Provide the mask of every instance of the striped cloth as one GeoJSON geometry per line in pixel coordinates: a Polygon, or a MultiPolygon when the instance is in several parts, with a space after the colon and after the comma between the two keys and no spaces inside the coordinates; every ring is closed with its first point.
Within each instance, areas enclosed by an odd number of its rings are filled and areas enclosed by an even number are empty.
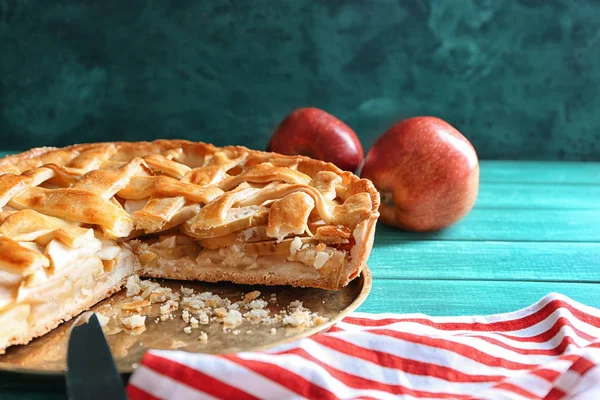
{"type": "Polygon", "coordinates": [[[452,399],[600,399],[600,310],[580,304],[560,294],[550,294],[528,308],[516,312],[480,317],[431,317],[421,314],[377,314],[353,313],[326,332],[265,351],[223,355],[192,354],[180,351],[149,351],[131,378],[127,390],[131,399],[301,399],[380,399],[403,398],[452,399]]]}

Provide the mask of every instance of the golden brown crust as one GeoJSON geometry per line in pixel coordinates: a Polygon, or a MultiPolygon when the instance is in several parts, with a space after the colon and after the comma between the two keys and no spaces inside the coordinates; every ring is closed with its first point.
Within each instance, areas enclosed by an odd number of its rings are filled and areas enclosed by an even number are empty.
{"type": "MultiPolygon", "coordinates": [[[[370,253],[379,206],[379,195],[371,182],[328,163],[301,156],[288,156],[252,150],[241,146],[216,147],[209,144],[179,140],[157,140],[152,142],[126,142],[79,144],[63,148],[42,147],[0,159],[0,251],[0,276],[0,284],[6,293],[0,304],[11,304],[10,293],[18,293],[12,304],[21,304],[18,294],[22,288],[63,278],[53,277],[69,257],[97,257],[107,274],[115,263],[110,248],[116,240],[125,242],[144,235],[146,243],[158,242],[157,251],[174,259],[185,256],[196,267],[183,270],[147,266],[142,272],[149,276],[178,279],[194,279],[212,282],[223,281],[245,284],[286,285],[337,290],[359,275],[370,253]],[[266,249],[277,254],[272,265],[262,264],[261,268],[231,268],[238,262],[273,257],[266,249]],[[241,254],[234,254],[241,243],[241,254]]],[[[31,332],[31,337],[42,334],[91,305],[87,302],[31,332]]],[[[142,264],[156,257],[154,253],[137,254],[142,264]]],[[[23,343],[29,340],[24,335],[9,339],[8,344],[23,343]]]]}
{"type": "MultiPolygon", "coordinates": [[[[272,159],[275,154],[278,161],[293,164],[298,163],[298,170],[308,175],[314,175],[320,171],[332,171],[342,178],[344,186],[348,186],[351,193],[367,192],[373,200],[373,212],[377,212],[379,205],[379,194],[375,188],[369,180],[359,178],[350,172],[341,170],[333,164],[299,155],[295,156],[282,155],[250,149],[242,146],[226,146],[219,149],[230,151],[235,154],[250,153],[253,158],[266,161],[272,159]]],[[[0,159],[0,174],[8,173],[19,174],[29,169],[38,167],[46,163],[52,154],[68,153],[72,155],[79,154],[96,146],[106,146],[106,143],[91,143],[89,144],[77,144],[63,148],[45,147],[35,148],[23,153],[8,156],[0,159]]],[[[199,157],[204,157],[217,151],[219,148],[209,144],[184,140],[161,140],[149,142],[114,142],[113,145],[121,152],[131,154],[139,157],[144,155],[157,154],[175,148],[182,148],[184,152],[199,157]]],[[[63,155],[62,159],[69,159],[63,155]]]]}
{"type": "Polygon", "coordinates": [[[2,255],[0,258],[0,268],[8,273],[15,274],[22,276],[28,276],[39,269],[50,265],[49,259],[40,253],[22,246],[17,242],[7,237],[0,236],[0,254],[2,255]]]}
{"type": "MultiPolygon", "coordinates": [[[[288,194],[300,198],[313,197],[322,209],[334,207],[330,223],[341,224],[354,228],[361,225],[358,233],[366,236],[367,243],[378,217],[379,195],[371,182],[339,169],[335,165],[301,156],[288,156],[251,150],[241,146],[230,146],[219,148],[209,144],[178,140],[158,140],[151,142],[126,142],[79,144],[63,148],[42,147],[0,159],[0,192],[20,195],[10,199],[9,205],[18,209],[26,208],[81,224],[90,224],[100,226],[108,238],[126,236],[134,227],[131,217],[107,200],[116,194],[133,200],[149,196],[162,198],[158,208],[169,212],[152,212],[152,206],[160,200],[152,200],[145,209],[136,213],[140,220],[140,228],[147,232],[153,228],[158,231],[182,206],[182,199],[203,204],[209,204],[222,193],[244,182],[264,184],[276,180],[293,186],[279,185],[277,189],[283,198],[288,194]],[[345,203],[335,205],[325,191],[300,187],[306,185],[310,179],[326,171],[331,172],[341,179],[340,187],[346,192],[340,194],[345,203]],[[54,173],[54,179],[66,181],[79,173],[83,178],[67,189],[52,190],[35,187],[35,176],[51,170],[39,167],[52,162],[54,170],[63,168],[63,175],[54,173]],[[206,158],[215,154],[222,157],[215,163],[216,168],[189,173],[203,164],[206,158]],[[148,164],[156,170],[163,170],[180,179],[189,172],[188,179],[176,180],[163,176],[156,176],[147,169],[144,157],[148,158],[148,164]],[[223,177],[224,168],[235,168],[243,160],[247,168],[241,174],[223,177]],[[221,175],[215,186],[198,187],[195,183],[215,179],[217,168],[221,175]],[[113,167],[120,163],[121,168],[97,169],[109,161],[113,167]],[[23,184],[15,184],[15,180],[26,179],[23,184]],[[94,187],[104,193],[92,192],[94,187]]],[[[265,217],[258,218],[244,221],[239,220],[221,232],[217,229],[210,235],[199,231],[201,221],[191,228],[188,220],[186,232],[199,238],[222,236],[241,229],[264,223],[265,217]]],[[[362,240],[357,240],[355,246],[364,247],[362,251],[353,253],[351,262],[359,273],[369,254],[362,240]]],[[[269,233],[281,233],[272,225],[286,223],[273,214],[269,233]]],[[[288,226],[287,233],[296,233],[301,229],[296,220],[292,226],[288,226]]],[[[217,217],[222,218],[228,215],[220,208],[217,217]]],[[[258,193],[256,203],[268,197],[258,193]]]]}

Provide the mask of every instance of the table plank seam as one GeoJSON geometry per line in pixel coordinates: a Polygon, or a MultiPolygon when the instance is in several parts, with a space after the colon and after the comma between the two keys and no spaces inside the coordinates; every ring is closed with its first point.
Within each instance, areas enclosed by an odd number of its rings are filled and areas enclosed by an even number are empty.
{"type": "Polygon", "coordinates": [[[504,282],[508,283],[512,282],[535,283],[562,283],[585,284],[595,284],[600,283],[600,280],[591,280],[587,281],[583,280],[560,280],[532,279],[508,279],[504,278],[500,279],[488,278],[445,278],[423,277],[422,278],[416,277],[400,277],[396,278],[392,277],[383,277],[379,276],[375,273],[373,273],[373,278],[379,281],[432,281],[455,282],[504,282]]]}

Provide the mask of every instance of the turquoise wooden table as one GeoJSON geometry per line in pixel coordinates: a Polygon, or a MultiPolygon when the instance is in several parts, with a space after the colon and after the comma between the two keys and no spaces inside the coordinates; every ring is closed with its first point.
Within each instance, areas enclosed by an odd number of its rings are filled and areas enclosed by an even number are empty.
{"type": "MultiPolygon", "coordinates": [[[[482,161],[480,193],[475,207],[461,222],[441,232],[422,234],[403,232],[382,226],[378,227],[373,251],[369,262],[374,278],[372,293],[359,311],[368,312],[425,313],[433,315],[464,315],[506,312],[525,307],[551,292],[558,292],[591,306],[600,307],[600,163],[532,162],[482,161]]],[[[0,398],[65,398],[61,388],[42,386],[37,391],[24,389],[23,380],[0,374],[0,398]]]]}

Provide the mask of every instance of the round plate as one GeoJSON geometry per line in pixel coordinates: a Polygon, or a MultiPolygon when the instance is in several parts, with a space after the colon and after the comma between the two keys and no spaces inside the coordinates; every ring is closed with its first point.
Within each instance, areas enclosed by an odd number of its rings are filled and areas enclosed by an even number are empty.
{"type": "MultiPolygon", "coordinates": [[[[232,285],[227,283],[212,284],[200,282],[157,280],[160,284],[178,291],[182,286],[192,288],[197,292],[211,292],[234,302],[246,293],[256,290],[261,291],[261,298],[269,300],[274,292],[278,301],[274,304],[269,303],[268,307],[274,315],[295,300],[302,301],[304,306],[319,315],[328,318],[327,322],[311,327],[299,327],[291,328],[283,327],[281,323],[273,325],[244,323],[236,328],[240,332],[224,332],[222,323],[211,322],[187,333],[183,330],[187,325],[181,317],[181,309],[173,312],[174,318],[156,323],[154,321],[160,316],[159,305],[154,304],[146,315],[146,329],[138,335],[112,329],[109,322],[106,336],[119,371],[123,373],[131,373],[148,349],[179,350],[200,353],[229,353],[259,350],[305,337],[327,329],[353,311],[365,300],[372,286],[372,275],[366,266],[360,277],[356,278],[347,286],[337,291],[303,288],[232,285]],[[202,330],[208,334],[208,343],[202,343],[199,339],[199,334],[202,330]],[[272,328],[276,328],[276,333],[272,335],[272,328]]],[[[29,374],[62,375],[66,367],[66,353],[70,323],[64,323],[56,329],[24,346],[14,346],[7,349],[6,354],[0,356],[0,370],[29,374]]],[[[110,298],[94,306],[92,310],[108,316],[107,309],[120,310],[119,303],[132,301],[126,298],[125,291],[121,291],[110,298]],[[104,307],[107,303],[112,307],[104,307]]]]}

